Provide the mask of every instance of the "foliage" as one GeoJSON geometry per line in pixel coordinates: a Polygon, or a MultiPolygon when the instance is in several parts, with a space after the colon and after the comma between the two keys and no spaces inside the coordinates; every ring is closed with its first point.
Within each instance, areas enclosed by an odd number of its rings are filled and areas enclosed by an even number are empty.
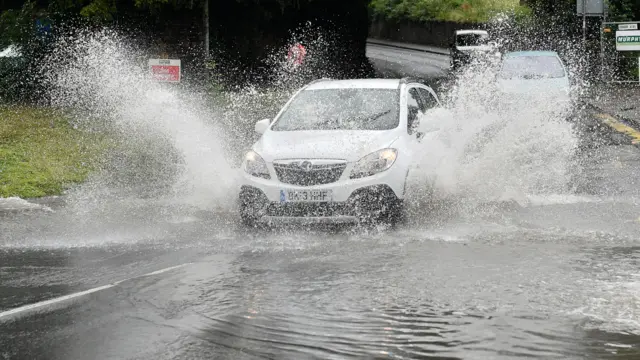
{"type": "Polygon", "coordinates": [[[397,20],[404,19],[408,19],[416,21],[425,21],[434,20],[464,22],[486,22],[496,14],[504,12],[514,12],[520,14],[527,14],[528,8],[520,5],[518,0],[371,0],[370,7],[374,15],[397,20]]]}
{"type": "Polygon", "coordinates": [[[116,6],[114,0],[94,0],[80,10],[80,15],[86,18],[97,19],[103,21],[109,21],[113,20],[113,16],[116,12],[116,6]]]}
{"type": "Polygon", "coordinates": [[[33,32],[32,19],[35,12],[35,3],[27,0],[20,9],[9,9],[0,13],[0,45],[3,48],[14,43],[27,43],[33,36],[33,32]]]}
{"type": "Polygon", "coordinates": [[[607,0],[609,5],[609,21],[627,21],[640,20],[640,2],[633,0],[607,0]]]}
{"type": "Polygon", "coordinates": [[[102,153],[108,146],[108,140],[103,136],[84,132],[74,129],[64,117],[52,110],[21,107],[0,107],[0,197],[15,196],[29,198],[60,194],[65,188],[74,183],[82,182],[98,162],[102,153]]]}

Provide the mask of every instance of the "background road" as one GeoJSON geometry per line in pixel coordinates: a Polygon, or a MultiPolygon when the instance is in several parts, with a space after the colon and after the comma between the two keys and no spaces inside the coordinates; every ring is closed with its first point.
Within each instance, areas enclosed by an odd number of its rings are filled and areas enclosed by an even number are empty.
{"type": "Polygon", "coordinates": [[[406,48],[400,48],[389,42],[377,40],[372,40],[368,43],[367,52],[367,56],[377,69],[387,76],[394,77],[405,77],[405,76],[422,78],[426,80],[442,79],[447,77],[450,60],[448,54],[448,50],[423,46],[414,46],[423,49],[423,51],[406,48]]]}
{"type": "MultiPolygon", "coordinates": [[[[437,203],[412,202],[408,223],[397,229],[283,229],[271,231],[249,231],[241,228],[233,211],[210,211],[147,199],[124,198],[104,202],[96,214],[79,211],[73,199],[43,200],[51,210],[7,210],[0,212],[0,359],[176,359],[207,358],[240,359],[279,358],[303,359],[374,358],[494,358],[630,359],[640,357],[640,242],[640,196],[637,184],[640,152],[630,137],[605,126],[593,112],[584,111],[575,125],[580,147],[571,159],[575,167],[567,192],[527,197],[526,202],[482,203],[469,198],[447,198],[437,203]]],[[[443,55],[370,44],[367,54],[384,74],[398,73],[434,79],[445,77],[449,59],[443,55]]],[[[524,160],[518,160],[522,167],[534,166],[524,160]]],[[[518,154],[506,154],[505,163],[518,154]]]]}

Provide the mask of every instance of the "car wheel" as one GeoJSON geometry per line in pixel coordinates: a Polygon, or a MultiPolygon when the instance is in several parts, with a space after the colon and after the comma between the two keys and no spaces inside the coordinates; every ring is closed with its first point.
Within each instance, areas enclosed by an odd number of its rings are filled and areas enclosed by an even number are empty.
{"type": "Polygon", "coordinates": [[[241,204],[240,211],[240,217],[243,225],[247,226],[248,227],[256,227],[258,218],[252,208],[248,206],[241,204]]]}
{"type": "Polygon", "coordinates": [[[379,220],[383,223],[394,227],[402,223],[406,220],[406,214],[403,200],[396,200],[383,209],[379,220]]]}
{"type": "Polygon", "coordinates": [[[403,202],[400,200],[394,200],[383,204],[380,208],[372,209],[367,212],[360,215],[359,223],[366,226],[374,226],[380,224],[394,227],[405,221],[406,215],[403,202]]]}
{"type": "Polygon", "coordinates": [[[238,200],[240,218],[243,224],[250,227],[256,227],[259,219],[265,213],[266,205],[266,199],[262,193],[254,189],[246,188],[242,190],[238,200]]]}

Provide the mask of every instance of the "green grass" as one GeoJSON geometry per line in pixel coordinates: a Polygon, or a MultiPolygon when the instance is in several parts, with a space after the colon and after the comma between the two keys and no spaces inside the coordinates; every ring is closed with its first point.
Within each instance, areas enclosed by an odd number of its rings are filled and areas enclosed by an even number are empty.
{"type": "Polygon", "coordinates": [[[33,198],[60,194],[70,185],[84,181],[90,172],[96,168],[101,155],[108,146],[108,139],[103,135],[75,130],[61,113],[50,109],[40,109],[12,106],[0,106],[0,197],[10,197],[33,198]]]}
{"type": "Polygon", "coordinates": [[[497,14],[503,12],[513,12],[519,15],[528,14],[530,9],[519,5],[519,0],[371,0],[370,6],[374,14],[380,16],[390,19],[398,19],[396,20],[408,19],[416,21],[426,21],[433,20],[463,22],[474,22],[479,23],[488,21],[497,14]]]}

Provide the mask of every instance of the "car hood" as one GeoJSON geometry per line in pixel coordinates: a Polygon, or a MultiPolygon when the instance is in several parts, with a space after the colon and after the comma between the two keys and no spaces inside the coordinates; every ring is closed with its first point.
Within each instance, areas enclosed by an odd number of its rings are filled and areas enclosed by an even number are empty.
{"type": "Polygon", "coordinates": [[[537,79],[498,79],[496,84],[499,91],[512,94],[522,94],[560,92],[564,91],[568,92],[570,88],[569,80],[564,76],[563,78],[537,79]]]}
{"type": "Polygon", "coordinates": [[[478,46],[456,46],[456,49],[460,51],[465,53],[486,52],[492,51],[494,49],[492,46],[486,45],[482,45],[478,46]]]}
{"type": "Polygon", "coordinates": [[[253,147],[254,151],[261,155],[265,161],[270,162],[275,160],[312,158],[321,159],[338,159],[350,161],[355,161],[372,152],[390,146],[399,136],[397,131],[267,131],[253,147]]]}
{"type": "Polygon", "coordinates": [[[522,79],[514,80],[510,80],[500,79],[497,83],[497,87],[499,91],[498,103],[513,109],[555,109],[562,113],[571,107],[572,96],[569,81],[564,77],[559,79],[548,79],[526,80],[522,79]]]}

